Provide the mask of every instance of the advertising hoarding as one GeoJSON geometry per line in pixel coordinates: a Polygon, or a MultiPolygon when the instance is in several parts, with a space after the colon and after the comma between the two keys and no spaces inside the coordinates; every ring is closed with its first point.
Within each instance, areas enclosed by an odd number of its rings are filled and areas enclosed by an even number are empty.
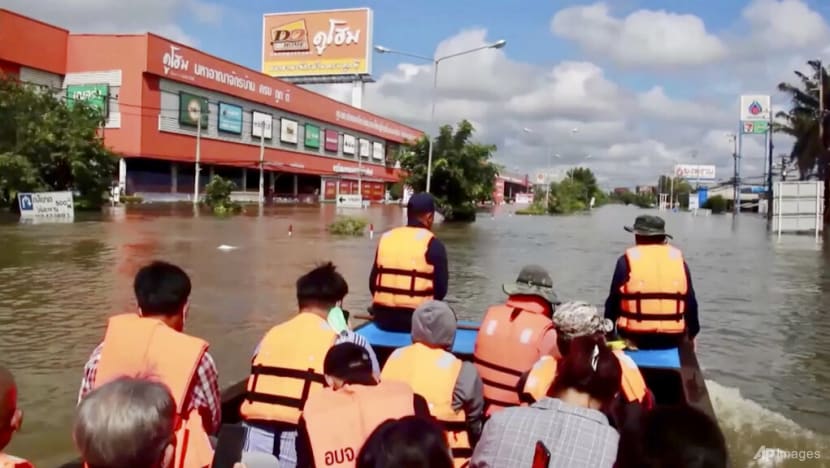
{"type": "Polygon", "coordinates": [[[294,144],[298,143],[298,122],[290,119],[285,118],[281,118],[281,134],[280,139],[282,142],[294,144]]]}
{"type": "Polygon", "coordinates": [[[674,167],[674,173],[676,177],[678,177],[690,180],[714,180],[716,177],[716,167],[713,165],[699,165],[679,164],[674,167]]]}
{"type": "Polygon", "coordinates": [[[746,121],[742,123],[742,134],[763,134],[769,131],[769,121],[746,121]]]}
{"type": "Polygon", "coordinates": [[[324,145],[324,150],[331,152],[338,152],[339,135],[337,131],[333,130],[325,130],[324,135],[325,140],[324,145]]]}
{"type": "Polygon", "coordinates": [[[355,155],[357,142],[356,141],[356,137],[348,134],[343,134],[343,154],[351,155],[355,155]]]}
{"type": "Polygon", "coordinates": [[[270,140],[272,137],[273,117],[271,114],[254,111],[252,113],[252,136],[258,138],[262,138],[270,140]]]}
{"type": "Polygon", "coordinates": [[[83,101],[85,103],[104,117],[108,116],[109,84],[85,84],[83,85],[69,85],[66,89],[66,100],[67,106],[71,108],[75,102],[83,101]]]}
{"type": "Polygon", "coordinates": [[[305,124],[304,141],[304,145],[309,148],[318,149],[320,146],[320,128],[315,125],[311,124],[305,124]]]}
{"type": "Polygon", "coordinates": [[[740,99],[740,120],[744,122],[771,121],[771,97],[768,95],[742,95],[740,99]]]}
{"type": "Polygon", "coordinates": [[[208,124],[208,111],[209,113],[208,100],[206,97],[196,95],[185,92],[180,92],[179,113],[179,124],[196,127],[201,120],[201,128],[207,128],[208,124]]]}
{"type": "Polygon", "coordinates": [[[384,160],[384,153],[385,153],[383,144],[378,142],[374,142],[373,145],[372,158],[376,160],[384,160]]]}
{"type": "Polygon", "coordinates": [[[370,141],[365,139],[360,139],[359,142],[360,156],[363,158],[369,158],[371,153],[371,150],[370,141]]]}
{"type": "Polygon", "coordinates": [[[263,18],[262,73],[275,77],[286,78],[298,77],[345,76],[352,82],[355,75],[371,75],[372,39],[372,11],[367,8],[351,9],[265,14],[263,18]]]}
{"type": "Polygon", "coordinates": [[[219,102],[218,107],[218,128],[220,131],[237,134],[241,134],[242,132],[243,117],[242,116],[243,112],[242,107],[222,102],[219,102]]]}
{"type": "Polygon", "coordinates": [[[19,193],[18,198],[21,220],[53,219],[55,218],[74,219],[74,205],[73,192],[69,191],[54,192],[19,193]]]}

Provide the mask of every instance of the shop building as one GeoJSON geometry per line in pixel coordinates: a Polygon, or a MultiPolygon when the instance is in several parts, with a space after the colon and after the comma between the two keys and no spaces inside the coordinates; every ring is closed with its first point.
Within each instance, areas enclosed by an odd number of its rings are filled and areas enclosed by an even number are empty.
{"type": "Polygon", "coordinates": [[[121,156],[118,181],[125,193],[168,199],[193,199],[196,160],[200,162],[200,194],[213,173],[234,180],[241,191],[254,198],[258,196],[260,161],[264,169],[266,191],[280,197],[302,200],[334,200],[339,193],[357,194],[359,184],[365,198],[378,200],[384,197],[388,184],[399,181],[400,172],[387,159],[404,141],[418,139],[423,132],[152,34],[132,35],[79,35],[0,8],[0,73],[17,77],[22,81],[51,88],[69,101],[84,99],[107,116],[100,132],[107,146],[121,156]]]}
{"type": "Polygon", "coordinates": [[[498,174],[495,180],[494,185],[494,190],[492,195],[493,201],[496,205],[514,201],[516,194],[525,193],[529,192],[532,186],[527,175],[505,173],[498,174]]]}

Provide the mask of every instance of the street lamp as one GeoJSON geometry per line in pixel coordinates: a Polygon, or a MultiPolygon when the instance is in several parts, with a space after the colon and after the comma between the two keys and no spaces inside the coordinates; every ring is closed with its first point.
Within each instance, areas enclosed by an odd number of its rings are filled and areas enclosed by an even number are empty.
{"type": "MultiPolygon", "coordinates": [[[[391,49],[377,44],[374,48],[378,53],[385,54],[392,54],[410,57],[432,62],[433,64],[433,84],[431,94],[431,101],[430,128],[434,127],[435,121],[435,113],[437,92],[438,66],[442,61],[464,55],[488,49],[502,49],[506,44],[506,40],[502,39],[493,43],[436,58],[432,58],[421,55],[404,52],[391,49]]],[[[429,193],[431,188],[432,165],[433,149],[433,138],[428,138],[428,161],[426,185],[426,192],[429,193]]]]}

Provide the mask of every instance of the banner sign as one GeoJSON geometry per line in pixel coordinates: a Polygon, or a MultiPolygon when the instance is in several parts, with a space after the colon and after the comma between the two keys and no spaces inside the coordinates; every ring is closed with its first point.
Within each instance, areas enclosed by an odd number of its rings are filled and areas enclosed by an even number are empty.
{"type": "Polygon", "coordinates": [[[360,139],[359,142],[360,156],[363,158],[369,158],[371,153],[370,144],[369,140],[364,139],[360,139]]]}
{"type": "Polygon", "coordinates": [[[219,102],[218,107],[218,128],[220,131],[237,134],[242,134],[243,118],[242,116],[243,112],[242,107],[222,102],[219,102]]]}
{"type": "Polygon", "coordinates": [[[343,134],[343,154],[350,155],[355,155],[356,149],[356,137],[348,134],[343,134]]]}
{"type": "Polygon", "coordinates": [[[66,98],[67,106],[72,108],[75,102],[84,102],[101,115],[106,118],[108,115],[109,84],[86,84],[84,85],[69,85],[66,89],[66,98]]]}
{"type": "Polygon", "coordinates": [[[689,180],[714,180],[716,177],[716,166],[712,165],[697,165],[679,164],[674,167],[674,172],[675,176],[681,178],[689,180]]]}
{"type": "Polygon", "coordinates": [[[742,95],[740,99],[740,120],[743,122],[751,122],[764,121],[769,122],[771,119],[771,97],[768,95],[742,95]]]}
{"type": "Polygon", "coordinates": [[[314,125],[310,124],[305,124],[305,130],[304,145],[309,148],[319,149],[320,145],[320,128],[314,125]]]}
{"type": "Polygon", "coordinates": [[[21,219],[29,220],[34,219],[74,218],[74,210],[73,193],[70,191],[63,191],[59,192],[19,193],[18,197],[21,219]]]}
{"type": "Polygon", "coordinates": [[[209,110],[207,98],[185,92],[180,92],[180,97],[179,124],[196,127],[200,121],[201,116],[201,128],[208,128],[208,114],[209,110]]]}
{"type": "Polygon", "coordinates": [[[373,145],[372,158],[376,160],[384,160],[384,146],[383,144],[378,142],[374,142],[373,145]]]}
{"type": "Polygon", "coordinates": [[[742,134],[765,134],[769,129],[769,121],[746,121],[742,123],[742,134]]]}
{"type": "Polygon", "coordinates": [[[285,118],[281,118],[281,133],[280,140],[285,143],[298,144],[298,122],[285,118]]]}
{"type": "Polygon", "coordinates": [[[273,117],[271,114],[254,111],[252,113],[252,137],[261,138],[270,140],[272,137],[273,117]]]}
{"type": "Polygon", "coordinates": [[[324,135],[325,140],[324,147],[325,151],[334,152],[334,153],[338,152],[339,142],[339,135],[337,131],[333,130],[325,130],[324,135]]]}

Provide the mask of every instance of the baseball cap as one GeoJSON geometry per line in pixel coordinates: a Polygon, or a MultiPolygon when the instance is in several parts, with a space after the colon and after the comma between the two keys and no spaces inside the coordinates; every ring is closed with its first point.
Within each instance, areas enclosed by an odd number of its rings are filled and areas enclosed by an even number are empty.
{"type": "Polygon", "coordinates": [[[424,192],[413,194],[410,198],[407,205],[407,209],[409,213],[413,213],[422,214],[435,212],[435,204],[434,199],[431,194],[424,192]]]}
{"type": "Polygon", "coordinates": [[[357,377],[372,376],[372,362],[367,350],[361,346],[350,342],[344,342],[331,347],[324,358],[323,370],[325,375],[349,381],[353,380],[357,377]]]}

